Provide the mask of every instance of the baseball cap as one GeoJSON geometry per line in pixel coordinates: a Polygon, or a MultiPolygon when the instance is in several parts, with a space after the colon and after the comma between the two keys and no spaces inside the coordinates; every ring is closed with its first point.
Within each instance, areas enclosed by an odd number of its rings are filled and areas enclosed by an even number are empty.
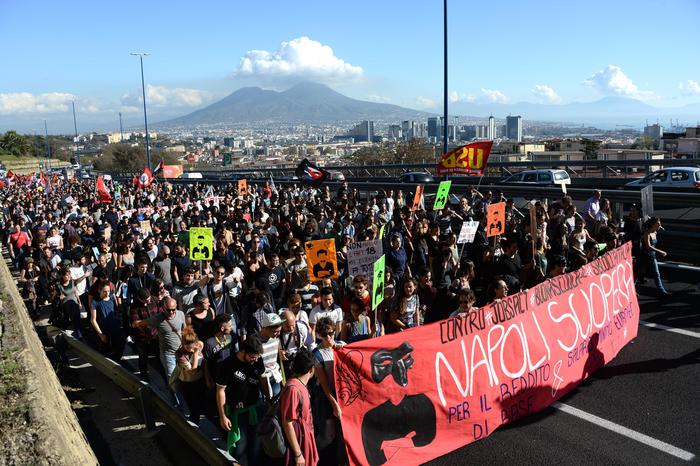
{"type": "Polygon", "coordinates": [[[278,314],[274,313],[266,313],[262,320],[262,328],[271,327],[278,327],[283,324],[282,320],[278,314]]]}

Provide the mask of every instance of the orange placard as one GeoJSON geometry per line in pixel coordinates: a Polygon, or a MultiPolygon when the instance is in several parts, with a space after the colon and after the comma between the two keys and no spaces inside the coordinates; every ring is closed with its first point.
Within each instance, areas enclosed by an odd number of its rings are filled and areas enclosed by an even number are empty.
{"type": "Polygon", "coordinates": [[[503,234],[505,230],[505,201],[488,205],[487,218],[487,237],[490,237],[503,234]]]}
{"type": "Polygon", "coordinates": [[[320,240],[310,241],[305,243],[309,281],[316,282],[328,278],[337,278],[338,274],[337,257],[335,243],[335,239],[324,239],[320,240]]]}
{"type": "Polygon", "coordinates": [[[481,141],[479,142],[471,143],[452,150],[443,155],[437,167],[437,174],[441,175],[462,174],[483,176],[491,149],[493,141],[481,141]]]}
{"type": "Polygon", "coordinates": [[[421,201],[424,189],[423,185],[418,185],[415,193],[412,206],[411,211],[413,211],[417,210],[420,206],[421,201]]]}
{"type": "Polygon", "coordinates": [[[242,179],[238,181],[238,192],[240,196],[244,196],[248,194],[248,190],[247,181],[246,179],[242,179]]]}

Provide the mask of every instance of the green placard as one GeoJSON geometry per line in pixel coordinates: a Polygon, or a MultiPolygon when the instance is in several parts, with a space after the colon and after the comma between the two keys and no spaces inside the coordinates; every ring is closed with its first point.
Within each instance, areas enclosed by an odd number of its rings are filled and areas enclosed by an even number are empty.
{"type": "Polygon", "coordinates": [[[379,259],[374,262],[373,284],[372,301],[372,310],[376,309],[378,305],[384,300],[385,268],[385,255],[382,255],[379,259]]]}
{"type": "Polygon", "coordinates": [[[447,203],[450,189],[451,185],[451,180],[443,181],[440,183],[433,207],[433,210],[443,209],[447,203]]]}
{"type": "Polygon", "coordinates": [[[213,257],[213,229],[208,227],[193,227],[189,229],[189,257],[193,260],[211,260],[213,257]]]}
{"type": "Polygon", "coordinates": [[[227,152],[223,154],[223,164],[224,166],[229,165],[231,165],[232,161],[232,154],[229,152],[227,152]]]}

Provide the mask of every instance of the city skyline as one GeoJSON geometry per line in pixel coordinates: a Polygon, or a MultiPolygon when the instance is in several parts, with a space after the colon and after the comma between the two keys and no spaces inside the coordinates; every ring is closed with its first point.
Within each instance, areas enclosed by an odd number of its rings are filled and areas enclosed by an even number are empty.
{"type": "MultiPolygon", "coordinates": [[[[217,3],[193,12],[188,6],[158,2],[143,4],[126,1],[119,11],[82,1],[60,6],[46,2],[30,5],[9,1],[0,7],[0,31],[8,72],[0,76],[0,129],[43,127],[43,119],[49,120],[50,130],[64,120],[73,99],[84,129],[117,125],[117,112],[123,112],[125,125],[135,126],[142,120],[138,63],[128,53],[139,49],[153,54],[144,61],[150,122],[183,115],[214,102],[240,88],[253,85],[280,90],[300,81],[322,82],[353,98],[396,105],[441,114],[442,94],[442,2],[386,4],[356,2],[354,10],[319,3],[256,5],[217,3]],[[32,34],[27,34],[24,18],[32,14],[32,34]]],[[[690,58],[699,35],[692,22],[700,13],[700,3],[680,0],[667,4],[674,23],[659,22],[657,5],[651,2],[594,2],[585,10],[552,2],[539,2],[537,11],[515,2],[486,5],[449,2],[450,112],[460,113],[460,108],[484,108],[486,118],[492,105],[507,106],[522,102],[555,105],[595,101],[608,96],[634,98],[656,107],[677,108],[700,102],[700,74],[690,58]],[[653,35],[644,24],[656,24],[653,35]]]]}

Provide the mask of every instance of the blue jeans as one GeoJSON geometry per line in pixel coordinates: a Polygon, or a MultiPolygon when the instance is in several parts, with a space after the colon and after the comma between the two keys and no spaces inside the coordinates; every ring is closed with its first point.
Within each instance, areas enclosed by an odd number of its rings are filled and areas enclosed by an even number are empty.
{"type": "Polygon", "coordinates": [[[160,350],[160,359],[162,364],[165,371],[166,378],[166,382],[167,382],[175,369],[177,363],[176,359],[175,352],[164,351],[160,350]]]}
{"type": "Polygon", "coordinates": [[[652,254],[648,254],[648,270],[651,274],[656,286],[661,293],[667,293],[661,279],[660,272],[659,270],[655,252],[650,253],[652,254]]]}
{"type": "MultiPolygon", "coordinates": [[[[239,416],[240,438],[235,447],[234,457],[240,460],[245,454],[249,465],[255,465],[259,464],[261,446],[259,436],[257,432],[257,425],[253,426],[249,422],[249,417],[248,413],[241,413],[239,416]]],[[[258,419],[261,420],[264,413],[264,408],[258,409],[258,419]]]]}

